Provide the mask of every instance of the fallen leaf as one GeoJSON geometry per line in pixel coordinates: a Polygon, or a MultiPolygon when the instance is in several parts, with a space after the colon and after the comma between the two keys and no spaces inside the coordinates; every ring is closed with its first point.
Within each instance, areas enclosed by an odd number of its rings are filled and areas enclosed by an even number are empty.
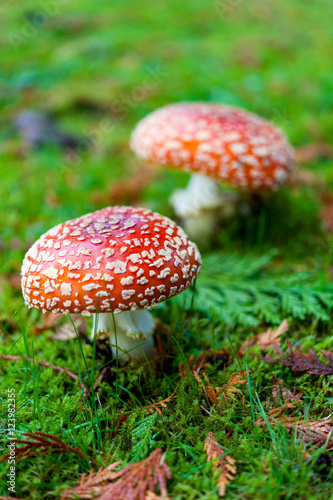
{"type": "Polygon", "coordinates": [[[312,171],[299,168],[294,168],[292,172],[289,180],[289,184],[292,188],[296,188],[302,185],[310,186],[315,188],[324,189],[326,188],[326,183],[324,178],[312,171]]]}
{"type": "Polygon", "coordinates": [[[223,392],[227,400],[236,393],[240,393],[241,391],[234,386],[240,385],[247,386],[248,386],[248,375],[252,373],[251,372],[241,371],[237,373],[236,372],[231,374],[226,384],[222,387],[221,392],[223,392]]]}
{"type": "Polygon", "coordinates": [[[143,190],[151,183],[158,173],[158,169],[152,167],[148,165],[141,165],[135,172],[130,174],[127,178],[113,184],[107,194],[99,192],[94,192],[92,198],[95,203],[107,202],[113,204],[126,204],[135,205],[140,203],[143,190]]]}
{"type": "Polygon", "coordinates": [[[48,312],[42,315],[42,324],[40,325],[34,325],[33,329],[33,333],[36,334],[40,333],[46,330],[56,327],[60,320],[64,318],[64,315],[61,313],[57,313],[55,314],[51,312],[48,312]]]}
{"type": "Polygon", "coordinates": [[[156,371],[159,372],[166,372],[169,366],[170,356],[171,352],[169,348],[166,352],[165,350],[164,343],[162,339],[161,335],[157,334],[156,339],[156,347],[154,347],[155,358],[154,359],[154,366],[156,371]]]}
{"type": "MultiPolygon", "coordinates": [[[[289,402],[288,402],[286,403],[285,403],[279,407],[274,408],[268,411],[267,416],[266,415],[268,422],[269,420],[270,419],[275,419],[278,417],[286,410],[294,409],[297,406],[289,402]]],[[[265,418],[262,416],[257,419],[256,424],[264,426],[267,425],[266,422],[265,418]]]]}
{"type": "Polygon", "coordinates": [[[270,357],[272,356],[267,355],[263,357],[253,354],[250,355],[269,363],[278,365],[282,362],[283,366],[289,367],[294,371],[299,372],[303,371],[309,374],[322,375],[329,375],[333,374],[333,352],[325,350],[319,351],[326,361],[326,363],[320,360],[315,352],[310,348],[308,353],[302,352],[299,347],[292,348],[291,343],[287,340],[288,352],[287,358],[283,353],[279,345],[274,344],[275,354],[279,354],[280,359],[270,357]]]}
{"type": "MultiPolygon", "coordinates": [[[[176,397],[175,394],[178,388],[178,384],[174,392],[168,397],[163,400],[159,401],[156,402],[146,406],[142,407],[142,409],[144,409],[146,414],[149,415],[155,412],[159,414],[163,413],[162,412],[162,408],[166,408],[168,403],[174,399],[176,397]]],[[[116,425],[114,429],[112,437],[114,437],[122,425],[124,423],[127,421],[132,412],[127,412],[125,413],[121,413],[117,414],[117,418],[118,420],[116,425]]]]}
{"type": "Polygon", "coordinates": [[[211,383],[205,371],[202,372],[205,382],[202,379],[196,371],[192,371],[195,378],[201,385],[205,393],[213,406],[217,404],[218,400],[220,394],[223,393],[227,402],[234,394],[242,392],[234,386],[241,385],[248,385],[247,374],[252,372],[246,372],[232,373],[229,378],[226,384],[221,388],[214,388],[211,383]]]}
{"type": "Polygon", "coordinates": [[[281,397],[284,402],[288,402],[294,400],[300,402],[303,395],[302,391],[296,394],[295,394],[283,385],[283,381],[274,376],[273,381],[272,393],[275,404],[277,404],[278,401],[281,397]]]}
{"type": "Polygon", "coordinates": [[[269,411],[265,419],[261,416],[256,422],[256,424],[262,426],[267,426],[268,424],[272,426],[282,425],[291,431],[295,431],[296,437],[305,443],[309,443],[319,447],[326,443],[329,446],[333,446],[333,419],[322,421],[304,420],[297,417],[291,417],[286,415],[280,416],[281,412],[281,409],[296,407],[290,403],[287,403],[279,408],[273,409],[269,411]]]}
{"type": "Polygon", "coordinates": [[[333,151],[332,146],[328,144],[323,142],[312,142],[314,143],[307,144],[299,147],[295,149],[295,163],[308,163],[313,162],[321,158],[333,158],[333,151]]]}
{"type": "Polygon", "coordinates": [[[216,389],[212,386],[205,372],[203,372],[203,375],[207,384],[208,385],[205,384],[196,371],[194,371],[193,374],[197,381],[201,384],[204,391],[213,406],[217,404],[220,391],[218,388],[216,389]]]}
{"type": "Polygon", "coordinates": [[[103,469],[101,467],[97,473],[93,470],[90,471],[89,475],[83,474],[79,485],[62,493],[61,499],[66,500],[74,498],[96,499],[103,500],[119,499],[133,500],[158,499],[170,500],[167,496],[167,491],[166,480],[171,478],[171,472],[162,455],[162,451],[159,447],[146,460],[130,464],[122,469],[116,471],[121,462],[116,462],[103,469]],[[155,491],[158,485],[161,496],[157,496],[155,491]]]}
{"type": "Polygon", "coordinates": [[[155,412],[155,411],[159,414],[163,413],[162,412],[160,408],[160,407],[165,408],[167,407],[167,403],[176,398],[175,394],[178,388],[178,384],[177,386],[173,393],[168,397],[160,401],[158,401],[149,405],[142,407],[145,411],[147,415],[155,412]]]}
{"type": "Polygon", "coordinates": [[[200,373],[201,369],[207,367],[207,365],[212,364],[216,362],[222,362],[223,364],[227,364],[229,360],[230,354],[227,350],[223,349],[218,351],[211,349],[205,352],[201,352],[195,359],[192,353],[187,361],[181,361],[179,364],[179,372],[180,378],[187,377],[189,374],[189,372],[193,374],[195,372],[200,373]]]}
{"type": "Polygon", "coordinates": [[[9,274],[4,276],[4,279],[9,283],[10,287],[14,288],[15,289],[20,289],[21,287],[21,275],[18,273],[12,273],[14,274],[9,274]]]}
{"type": "Polygon", "coordinates": [[[328,234],[332,234],[333,232],[333,195],[330,193],[326,193],[321,197],[322,207],[322,208],[319,215],[323,225],[324,229],[328,234]]]}
{"type": "Polygon", "coordinates": [[[50,339],[59,341],[63,341],[72,339],[77,337],[76,332],[80,335],[85,335],[87,330],[86,329],[86,324],[82,316],[74,314],[70,316],[72,321],[64,324],[56,328],[56,332],[51,334],[50,339]],[[75,327],[76,328],[72,327],[74,322],[75,327]]]}
{"type": "Polygon", "coordinates": [[[268,330],[255,335],[251,338],[252,337],[248,336],[242,345],[237,354],[237,356],[241,358],[244,357],[247,350],[257,345],[264,350],[268,350],[270,348],[275,344],[280,344],[280,336],[288,331],[288,321],[284,320],[275,331],[271,327],[268,330]]]}
{"type": "Polygon", "coordinates": [[[70,340],[71,339],[76,338],[76,333],[72,325],[66,324],[57,328],[56,332],[51,334],[50,339],[60,341],[70,340]]]}
{"type": "Polygon", "coordinates": [[[219,470],[220,472],[217,482],[219,492],[219,496],[222,497],[225,495],[227,486],[234,477],[237,471],[236,463],[234,459],[225,453],[224,449],[218,444],[214,435],[212,432],[209,432],[206,440],[204,444],[204,449],[207,455],[207,461],[215,460],[213,466],[215,470],[219,470]]]}

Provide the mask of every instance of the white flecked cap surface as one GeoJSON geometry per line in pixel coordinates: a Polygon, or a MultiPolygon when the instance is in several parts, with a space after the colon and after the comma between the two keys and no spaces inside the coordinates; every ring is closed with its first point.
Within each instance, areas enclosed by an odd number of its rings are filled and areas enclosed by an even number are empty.
{"type": "Polygon", "coordinates": [[[117,313],[127,310],[147,309],[181,292],[190,286],[200,272],[201,260],[199,252],[195,244],[190,241],[182,229],[169,219],[146,209],[114,206],[94,212],[56,226],[43,235],[29,250],[25,256],[22,267],[22,289],[26,305],[48,311],[89,315],[96,312],[112,312],[117,313]]]}
{"type": "Polygon", "coordinates": [[[284,134],[274,125],[254,114],[241,109],[221,104],[185,102],[168,105],[155,111],[139,122],[131,136],[131,147],[140,159],[156,164],[177,168],[194,173],[201,173],[219,182],[247,190],[275,190],[287,181],[293,166],[294,152],[284,134]]]}

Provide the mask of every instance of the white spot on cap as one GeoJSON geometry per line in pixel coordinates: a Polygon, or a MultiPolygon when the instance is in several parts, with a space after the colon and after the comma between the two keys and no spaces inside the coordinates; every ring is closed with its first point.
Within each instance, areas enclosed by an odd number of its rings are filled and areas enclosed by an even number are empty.
{"type": "Polygon", "coordinates": [[[58,273],[59,273],[58,269],[54,267],[50,267],[43,271],[43,274],[52,279],[56,279],[58,277],[58,273]]]}
{"type": "Polygon", "coordinates": [[[135,290],[123,290],[121,293],[122,296],[124,300],[128,300],[135,294],[135,290]]]}
{"type": "Polygon", "coordinates": [[[135,279],[131,276],[127,276],[129,277],[123,278],[121,280],[121,285],[123,285],[124,286],[133,284],[134,280],[135,279]]]}
{"type": "Polygon", "coordinates": [[[70,296],[72,292],[72,287],[70,283],[63,282],[60,287],[60,292],[61,290],[62,295],[66,296],[70,296]]]}
{"type": "Polygon", "coordinates": [[[87,256],[91,255],[91,250],[84,247],[80,247],[78,250],[77,254],[78,256],[81,255],[87,255],[87,256]]]}
{"type": "Polygon", "coordinates": [[[91,284],[83,285],[82,288],[84,291],[91,291],[93,289],[101,288],[101,285],[99,285],[95,283],[89,283],[91,284]]]}
{"type": "Polygon", "coordinates": [[[115,252],[115,250],[111,248],[104,248],[106,249],[102,249],[101,252],[104,253],[106,258],[108,258],[112,256],[115,252]]]}

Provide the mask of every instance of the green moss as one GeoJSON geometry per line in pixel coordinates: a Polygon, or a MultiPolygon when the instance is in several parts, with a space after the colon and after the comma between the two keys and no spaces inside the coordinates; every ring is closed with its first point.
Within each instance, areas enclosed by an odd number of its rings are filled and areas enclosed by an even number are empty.
{"type": "MultiPolygon", "coordinates": [[[[238,349],[250,332],[256,333],[289,314],[290,330],[284,337],[304,349],[332,349],[332,307],[327,299],[323,316],[310,297],[311,284],[316,283],[316,290],[330,290],[331,243],[319,223],[320,197],[314,186],[281,191],[224,224],[211,250],[220,252],[237,262],[235,251],[252,263],[274,249],[278,259],[261,279],[280,284],[305,271],[311,274],[303,305],[307,312],[302,315],[271,301],[269,318],[262,313],[268,303],[249,303],[236,293],[228,302],[234,312],[228,322],[223,304],[215,305],[209,314],[203,303],[191,308],[192,292],[162,306],[155,314],[169,327],[171,335],[165,341],[166,351],[170,349],[169,366],[165,372],[132,363],[120,369],[111,386],[104,382],[99,386],[94,402],[84,401],[78,382],[49,368],[37,367],[40,358],[77,372],[88,387],[98,375],[103,361],[95,359],[96,373],[92,376],[91,348],[74,340],[59,342],[50,339],[50,330],[33,336],[33,325],[40,320],[40,312],[24,307],[20,291],[7,281],[6,275],[19,272],[25,251],[41,234],[55,224],[112,203],[107,193],[115,181],[133,176],[141,168],[128,147],[129,134],[138,120],[157,107],[173,101],[202,99],[243,106],[268,118],[284,129],[295,146],[318,140],[330,142],[333,129],[331,75],[332,5],[326,1],[281,0],[242,2],[172,1],[141,3],[131,0],[54,2],[54,13],[28,38],[22,30],[33,27],[34,13],[43,11],[42,3],[14,1],[2,11],[6,34],[0,53],[2,61],[1,140],[4,147],[0,160],[0,305],[1,353],[23,357],[19,362],[0,360],[0,429],[6,429],[6,390],[15,386],[17,399],[16,423],[18,432],[41,430],[59,436],[104,467],[114,460],[130,461],[145,459],[156,447],[162,447],[173,473],[168,485],[172,500],[218,499],[215,475],[202,446],[209,430],[214,432],[219,442],[237,461],[238,473],[228,489],[228,499],[319,499],[332,497],[333,473],[323,475],[314,462],[321,450],[314,450],[311,460],[304,457],[303,446],[282,428],[260,428],[253,423],[260,415],[258,397],[266,412],[273,406],[271,390],[274,374],[283,380],[287,387],[304,393],[302,402],[297,404],[291,415],[319,419],[331,415],[333,392],[331,377],[295,374],[285,367],[267,364],[249,356],[242,367],[251,370],[251,388],[240,387],[241,394],[212,408],[196,382],[188,378],[179,379],[178,362],[211,347],[238,349]],[[9,125],[16,111],[27,107],[55,113],[61,127],[83,139],[79,155],[73,158],[53,147],[33,151],[24,149],[9,125]],[[179,382],[176,398],[160,414],[146,415],[142,407],[170,396],[179,382]],[[133,412],[122,428],[115,430],[118,412],[133,412]],[[35,358],[34,367],[22,359],[25,354],[35,358]],[[83,147],[90,136],[93,142],[91,150],[83,147]]],[[[18,464],[16,496],[29,500],[58,498],[63,490],[74,485],[91,466],[73,453],[20,460],[18,464]]],[[[165,170],[160,172],[142,194],[141,203],[173,218],[168,200],[171,190],[186,184],[188,175],[165,170]]],[[[212,365],[207,374],[213,385],[220,388],[239,366],[235,361],[230,366],[212,365]]],[[[309,166],[333,188],[332,159],[320,159],[309,166]]],[[[0,494],[7,495],[6,480],[8,464],[0,463],[0,494]]],[[[233,278],[229,268],[229,285],[234,287],[239,275],[233,278]]],[[[208,272],[211,256],[206,257],[208,272]]]]}

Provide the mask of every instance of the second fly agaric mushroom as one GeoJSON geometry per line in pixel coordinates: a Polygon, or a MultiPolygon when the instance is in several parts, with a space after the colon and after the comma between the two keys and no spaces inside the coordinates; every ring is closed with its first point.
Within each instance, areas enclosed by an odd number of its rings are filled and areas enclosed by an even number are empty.
{"type": "Polygon", "coordinates": [[[198,275],[201,267],[201,259],[196,245],[192,243],[182,229],[169,219],[146,209],[114,206],[94,212],[56,226],[40,237],[26,254],[22,268],[22,289],[26,305],[47,311],[67,313],[80,313],[87,316],[94,315],[93,333],[104,332],[109,335],[113,353],[117,350],[122,360],[144,357],[151,358],[153,353],[153,341],[154,321],[149,309],[188,288],[198,275]]]}
{"type": "Polygon", "coordinates": [[[260,192],[276,190],[288,180],[293,164],[293,151],[285,136],[277,127],[258,116],[241,109],[221,104],[185,102],[168,105],[155,111],[139,122],[131,137],[131,147],[138,157],[145,161],[194,173],[186,189],[176,191],[171,198],[176,214],[184,221],[186,230],[195,238],[203,234],[208,235],[214,229],[217,209],[223,205],[225,198],[217,183],[223,183],[250,192],[260,192]]]}

